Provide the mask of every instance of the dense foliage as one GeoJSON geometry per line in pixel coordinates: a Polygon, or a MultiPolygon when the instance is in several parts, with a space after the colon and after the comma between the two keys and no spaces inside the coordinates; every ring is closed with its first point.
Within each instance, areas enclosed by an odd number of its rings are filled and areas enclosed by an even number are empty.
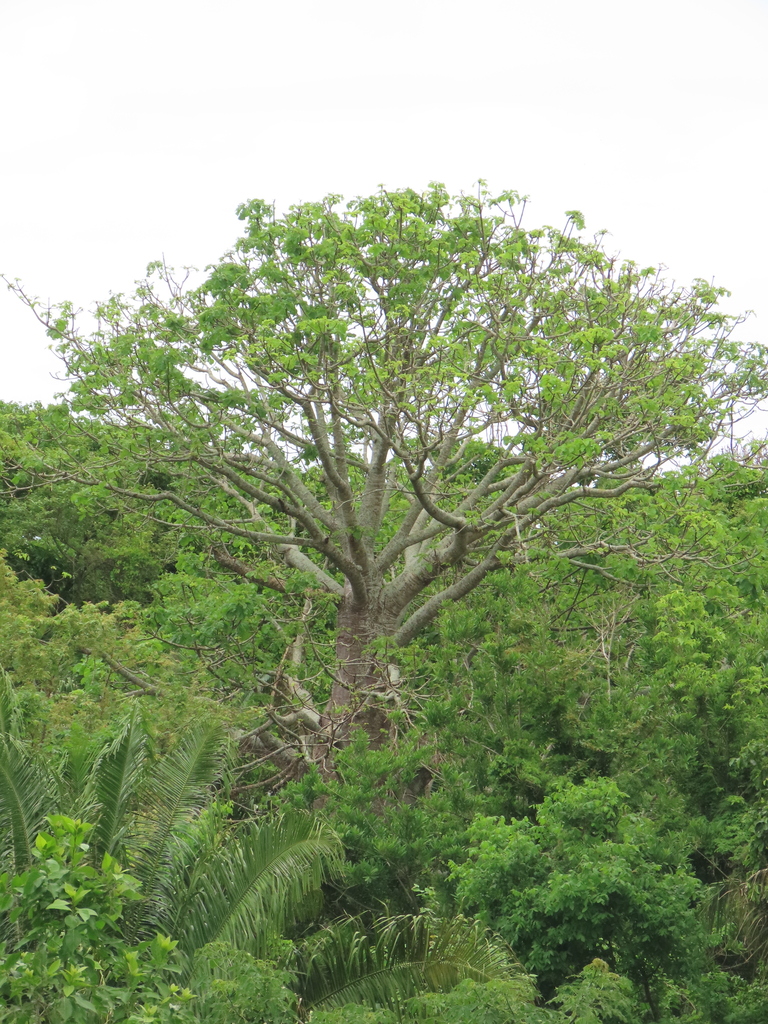
{"type": "Polygon", "coordinates": [[[0,409],[0,672],[0,1019],[38,1024],[185,1021],[255,1024],[476,1024],[762,1024],[768,1012],[768,485],[760,446],[718,447],[721,429],[768,390],[765,353],[737,344],[707,285],[679,291],[579,236],[577,214],[564,232],[523,230],[513,195],[451,201],[438,186],[423,195],[385,192],[340,210],[335,198],[276,218],[260,203],[242,208],[247,234],[195,291],[149,283],[102,306],[99,333],[85,338],[65,311],[41,312],[77,383],[61,406],[0,409]]]}

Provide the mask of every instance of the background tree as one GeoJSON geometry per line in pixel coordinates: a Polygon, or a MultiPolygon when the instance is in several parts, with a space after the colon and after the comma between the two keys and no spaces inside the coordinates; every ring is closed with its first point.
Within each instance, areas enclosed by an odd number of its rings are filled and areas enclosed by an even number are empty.
{"type": "MultiPolygon", "coordinates": [[[[178,533],[149,522],[140,512],[131,514],[124,501],[101,501],[91,488],[71,484],[46,487],[31,486],[33,478],[14,469],[14,458],[23,446],[34,447],[55,461],[65,409],[53,409],[42,415],[39,406],[22,407],[0,402],[0,457],[9,461],[0,473],[8,484],[0,493],[0,545],[5,549],[7,562],[20,577],[40,580],[67,603],[138,601],[149,601],[152,585],[163,572],[173,568],[177,552],[178,533]]],[[[84,462],[88,451],[70,454],[84,462]]]]}
{"type": "Polygon", "coordinates": [[[598,955],[634,981],[645,996],[654,1020],[658,1020],[658,1001],[667,979],[701,973],[701,943],[692,904],[699,885],[686,869],[681,852],[656,832],[650,822],[627,812],[625,798],[613,781],[598,779],[577,786],[567,784],[540,805],[535,826],[525,819],[507,825],[497,819],[479,818],[469,831],[470,860],[454,869],[460,901],[481,911],[484,921],[499,930],[548,992],[598,955]]]}
{"type": "Polygon", "coordinates": [[[294,208],[280,219],[261,201],[241,208],[246,234],[195,290],[175,281],[163,265],[154,265],[132,300],[117,295],[98,308],[99,327],[90,337],[79,333],[70,307],[38,311],[62,352],[72,387],[73,424],[89,440],[88,460],[60,458],[57,475],[145,502],[154,517],[204,531],[221,564],[266,589],[283,592],[297,585],[284,570],[297,574],[308,598],[328,593],[337,603],[336,655],[330,699],[324,707],[286,671],[280,688],[282,741],[265,730],[251,737],[255,746],[284,759],[287,733],[311,738],[304,748],[322,758],[354,719],[374,734],[387,720],[375,706],[379,695],[397,696],[398,676],[371,644],[407,645],[450,602],[462,599],[493,572],[552,556],[595,564],[612,551],[643,559],[643,544],[617,519],[608,531],[561,538],[557,525],[571,505],[594,505],[654,486],[660,470],[677,460],[696,461],[744,409],[766,392],[766,354],[731,340],[735,321],[715,308],[722,292],[699,280],[689,290],[666,286],[657,271],[617,260],[596,241],[580,238],[581,216],[574,212],[565,230],[524,230],[516,194],[451,197],[437,184],[424,193],[383,191],[340,208],[338,197],[294,208]]]}

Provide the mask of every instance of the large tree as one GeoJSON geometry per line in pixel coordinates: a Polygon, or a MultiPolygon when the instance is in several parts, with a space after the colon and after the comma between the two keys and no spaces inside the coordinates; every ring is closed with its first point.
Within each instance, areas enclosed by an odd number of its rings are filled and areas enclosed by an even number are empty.
{"type": "Polygon", "coordinates": [[[614,551],[633,550],[627,530],[596,537],[592,531],[565,543],[557,525],[576,508],[604,503],[635,489],[651,489],[664,466],[698,459],[768,387],[768,363],[762,348],[741,346],[731,335],[737,321],[716,308],[722,292],[699,279],[687,290],[668,285],[657,270],[622,261],[605,250],[601,238],[585,239],[580,215],[572,212],[564,230],[523,228],[517,194],[451,197],[436,184],[424,193],[383,191],[342,206],[338,196],[295,207],[279,218],[271,206],[255,200],[239,209],[246,233],[194,289],[156,263],[132,299],[117,295],[98,307],[98,330],[84,335],[70,306],[38,310],[65,361],[76,425],[91,438],[88,461],[61,462],[61,474],[143,501],[155,516],[205,530],[220,562],[260,586],[284,590],[294,569],[308,590],[334,594],[338,607],[335,673],[330,701],[322,709],[297,685],[280,696],[294,707],[282,723],[315,736],[320,750],[351,718],[378,729],[377,693],[397,687],[397,674],[375,640],[406,646],[449,602],[463,598],[489,576],[546,555],[595,562],[614,551]],[[268,552],[276,568],[271,573],[256,565],[268,552]]]}

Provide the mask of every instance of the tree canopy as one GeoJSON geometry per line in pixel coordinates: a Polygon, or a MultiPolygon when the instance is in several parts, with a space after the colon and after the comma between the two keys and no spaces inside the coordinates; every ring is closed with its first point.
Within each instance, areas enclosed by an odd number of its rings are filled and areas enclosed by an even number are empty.
{"type": "Polygon", "coordinates": [[[154,264],[133,297],[115,296],[97,308],[98,329],[84,335],[70,306],[37,310],[58,346],[72,384],[70,421],[86,443],[60,452],[55,474],[143,503],[153,517],[200,533],[221,565],[267,590],[327,594],[338,608],[331,699],[324,708],[294,686],[292,723],[314,732],[319,750],[352,718],[376,733],[386,722],[374,703],[399,688],[397,669],[371,645],[406,646],[451,602],[462,599],[491,574],[553,557],[592,567],[614,552],[652,561],[651,535],[631,531],[622,516],[603,517],[598,530],[584,512],[633,492],[653,490],[668,467],[697,462],[768,389],[768,363],[762,347],[741,345],[732,334],[738,320],[717,309],[722,291],[699,279],[685,289],[666,284],[660,271],[621,260],[606,249],[603,238],[585,239],[581,214],[572,212],[564,229],[523,227],[521,199],[514,193],[451,196],[435,184],[425,192],[386,191],[342,205],[338,195],[292,208],[282,217],[260,200],[239,209],[246,232],[195,288],[177,280],[163,264],[154,264]]]}

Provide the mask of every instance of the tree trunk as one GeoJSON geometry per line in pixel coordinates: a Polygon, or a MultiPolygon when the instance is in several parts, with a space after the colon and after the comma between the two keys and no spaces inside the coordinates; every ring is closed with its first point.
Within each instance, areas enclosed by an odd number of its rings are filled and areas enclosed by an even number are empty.
{"type": "Polygon", "coordinates": [[[344,741],[353,727],[361,727],[367,732],[372,746],[381,746],[389,733],[388,716],[380,705],[380,699],[388,684],[387,668],[372,647],[375,640],[393,633],[394,621],[378,599],[382,587],[367,588],[369,595],[365,601],[357,600],[348,582],[338,608],[335,675],[327,711],[328,720],[336,723],[335,736],[344,741]]]}
{"type": "MultiPolygon", "coordinates": [[[[282,668],[278,671],[275,682],[276,697],[287,706],[294,704],[294,710],[279,715],[275,710],[268,712],[267,721],[240,738],[243,750],[275,765],[279,774],[269,781],[278,787],[291,779],[299,777],[314,763],[324,778],[335,778],[334,750],[347,745],[354,729],[365,731],[371,748],[379,748],[389,741],[393,734],[385,702],[393,686],[392,668],[373,644],[377,640],[395,635],[396,615],[382,598],[384,588],[380,579],[367,579],[362,601],[347,581],[338,606],[334,674],[330,698],[323,712],[310,707],[311,699],[306,691],[297,689],[296,685],[280,686],[282,668]]],[[[296,660],[295,644],[291,652],[292,660],[296,660]]]]}

